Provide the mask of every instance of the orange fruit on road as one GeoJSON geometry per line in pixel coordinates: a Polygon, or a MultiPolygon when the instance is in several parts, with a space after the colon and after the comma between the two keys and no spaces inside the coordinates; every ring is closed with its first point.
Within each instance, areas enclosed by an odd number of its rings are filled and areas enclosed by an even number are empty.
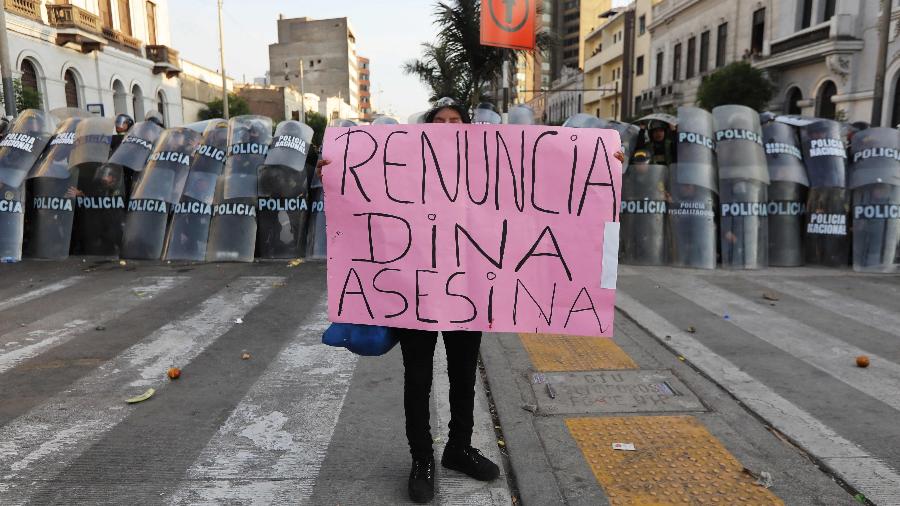
{"type": "Polygon", "coordinates": [[[181,370],[179,368],[173,367],[168,369],[167,373],[168,377],[172,380],[175,380],[179,378],[181,374],[181,370]]]}
{"type": "Polygon", "coordinates": [[[856,358],[856,365],[861,368],[864,368],[869,366],[870,362],[870,358],[864,355],[861,355],[856,358]]]}

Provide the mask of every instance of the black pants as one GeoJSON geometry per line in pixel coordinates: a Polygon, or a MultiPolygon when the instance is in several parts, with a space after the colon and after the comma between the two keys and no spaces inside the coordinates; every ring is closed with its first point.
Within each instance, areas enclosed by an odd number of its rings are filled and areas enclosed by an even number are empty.
{"type": "MultiPolygon", "coordinates": [[[[421,330],[395,329],[399,333],[404,366],[404,405],[406,416],[406,433],[413,458],[424,459],[432,456],[432,437],[430,431],[430,394],[432,382],[433,358],[438,332],[421,330]]],[[[449,379],[450,429],[448,444],[470,446],[473,428],[474,392],[477,362],[482,332],[458,331],[442,332],[447,358],[447,371],[449,379]]]]}

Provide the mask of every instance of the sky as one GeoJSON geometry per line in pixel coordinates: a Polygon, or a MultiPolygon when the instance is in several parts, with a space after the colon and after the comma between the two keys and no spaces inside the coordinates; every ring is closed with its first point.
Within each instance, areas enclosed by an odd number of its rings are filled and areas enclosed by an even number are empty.
{"type": "MultiPolygon", "coordinates": [[[[402,72],[402,64],[419,56],[421,43],[434,41],[436,31],[431,22],[435,1],[428,0],[224,0],[225,64],[228,75],[238,80],[252,82],[254,77],[263,77],[268,69],[268,45],[277,42],[277,21],[279,13],[289,17],[308,17],[319,19],[348,16],[356,32],[358,54],[370,58],[373,98],[377,108],[404,119],[412,114],[428,108],[428,91],[417,79],[402,72]]],[[[219,70],[216,0],[171,0],[169,4],[172,45],[184,59],[215,70],[219,70]]],[[[613,0],[614,5],[624,4],[626,0],[613,0]]]]}
{"type": "MultiPolygon", "coordinates": [[[[424,86],[414,77],[403,74],[401,67],[404,62],[418,57],[421,43],[434,40],[436,32],[431,23],[434,2],[426,0],[280,0],[225,0],[223,20],[225,35],[225,65],[228,75],[240,81],[264,76],[269,67],[268,45],[277,42],[277,21],[279,13],[287,17],[309,17],[317,19],[348,17],[356,33],[358,54],[370,58],[373,99],[378,107],[405,119],[413,113],[427,109],[428,94],[424,86]]],[[[182,58],[218,71],[219,66],[216,0],[171,0],[169,4],[172,46],[180,52],[182,58]]]]}

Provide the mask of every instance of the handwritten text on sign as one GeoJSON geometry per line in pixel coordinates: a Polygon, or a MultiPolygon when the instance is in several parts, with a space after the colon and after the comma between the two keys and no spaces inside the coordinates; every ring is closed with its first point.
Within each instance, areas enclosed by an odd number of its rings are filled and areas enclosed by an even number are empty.
{"type": "Polygon", "coordinates": [[[611,336],[617,262],[621,166],[612,154],[620,149],[618,134],[611,130],[505,125],[384,125],[327,129],[324,158],[333,161],[324,172],[327,217],[329,314],[331,321],[438,330],[463,329],[508,332],[546,332],[611,336]]]}

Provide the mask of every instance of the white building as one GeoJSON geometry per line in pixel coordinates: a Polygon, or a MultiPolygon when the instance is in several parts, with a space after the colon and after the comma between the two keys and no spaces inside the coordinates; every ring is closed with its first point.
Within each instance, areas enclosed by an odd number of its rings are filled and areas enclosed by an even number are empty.
{"type": "Polygon", "coordinates": [[[13,77],[22,79],[23,85],[39,90],[43,109],[48,110],[66,106],[83,108],[109,117],[125,112],[141,121],[149,111],[157,110],[163,113],[167,125],[183,124],[178,52],[170,47],[168,0],[69,0],[65,2],[53,2],[45,0],[5,0],[10,60],[13,67],[13,77]]]}
{"type": "MultiPolygon", "coordinates": [[[[182,111],[184,123],[192,123],[200,120],[199,113],[207,108],[207,103],[217,99],[222,100],[222,74],[217,71],[186,60],[181,59],[180,64],[182,71],[180,76],[181,84],[181,91],[183,111],[182,111]]],[[[234,79],[226,76],[226,86],[230,94],[234,92],[234,79]]]]}
{"type": "Polygon", "coordinates": [[[540,95],[544,98],[542,118],[545,124],[552,125],[562,124],[567,119],[575,114],[583,112],[584,76],[582,72],[569,68],[563,68],[562,77],[554,82],[550,90],[540,95]]]}

